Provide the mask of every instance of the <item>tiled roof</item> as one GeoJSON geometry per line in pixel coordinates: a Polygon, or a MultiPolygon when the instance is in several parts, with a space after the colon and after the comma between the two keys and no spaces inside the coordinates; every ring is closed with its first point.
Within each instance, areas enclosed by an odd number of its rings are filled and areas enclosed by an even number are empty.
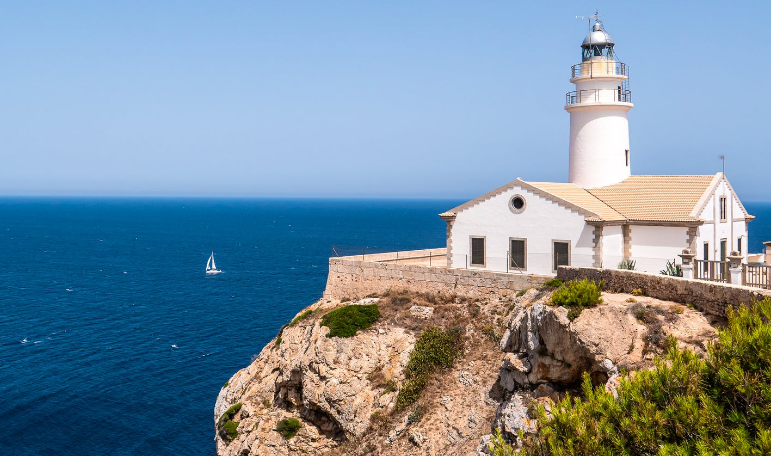
{"type": "MultiPolygon", "coordinates": [[[[585,189],[575,184],[565,183],[528,182],[518,179],[446,212],[439,215],[443,217],[453,217],[461,211],[480,203],[513,187],[522,187],[568,208],[583,213],[588,221],[695,222],[699,220],[699,213],[707,202],[715,186],[722,181],[722,174],[712,175],[632,176],[619,183],[604,187],[585,189]]],[[[742,208],[745,216],[749,217],[746,211],[742,208]]]]}
{"type": "Polygon", "coordinates": [[[533,182],[525,182],[536,189],[542,191],[537,193],[547,193],[591,213],[592,215],[587,214],[589,218],[607,221],[624,221],[625,217],[607,204],[583,188],[575,184],[565,183],[533,182]]]}
{"type": "Polygon", "coordinates": [[[660,221],[669,222],[696,221],[699,214],[695,217],[692,213],[708,189],[712,189],[721,178],[720,174],[715,176],[711,175],[632,176],[619,183],[603,187],[586,189],[587,191],[613,208],[628,220],[633,221],[660,221]]]}

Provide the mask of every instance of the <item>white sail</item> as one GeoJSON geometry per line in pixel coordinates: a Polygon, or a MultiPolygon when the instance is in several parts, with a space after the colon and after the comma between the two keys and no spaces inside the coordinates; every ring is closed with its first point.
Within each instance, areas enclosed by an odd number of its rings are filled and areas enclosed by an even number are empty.
{"type": "Polygon", "coordinates": [[[216,267],[214,257],[214,253],[212,252],[207,262],[206,270],[206,274],[218,274],[222,272],[222,271],[216,269],[216,267]]]}

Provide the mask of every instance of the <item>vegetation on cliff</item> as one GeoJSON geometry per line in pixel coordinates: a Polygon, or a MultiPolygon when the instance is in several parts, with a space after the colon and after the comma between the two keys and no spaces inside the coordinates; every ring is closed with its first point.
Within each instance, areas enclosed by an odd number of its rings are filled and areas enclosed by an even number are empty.
{"type": "Polygon", "coordinates": [[[335,337],[351,337],[355,335],[358,330],[365,329],[369,327],[378,320],[380,316],[380,312],[376,304],[370,305],[348,305],[335,310],[323,316],[320,325],[329,327],[330,331],[327,335],[328,338],[335,337]]]}
{"type": "Polygon", "coordinates": [[[237,430],[239,423],[232,420],[234,417],[240,410],[243,404],[239,403],[236,403],[225,411],[218,421],[217,429],[221,438],[227,442],[234,440],[239,435],[237,430]]]}
{"type": "MultiPolygon", "coordinates": [[[[615,455],[770,454],[770,298],[760,302],[728,313],[728,326],[719,330],[718,339],[709,345],[707,359],[702,359],[689,350],[677,350],[675,341],[671,339],[667,356],[655,360],[655,369],[638,372],[622,381],[616,398],[602,387],[593,389],[589,376],[584,374],[584,399],[567,397],[553,408],[550,420],[541,410],[538,434],[525,439],[524,455],[565,455],[582,454],[615,455]]],[[[511,454],[509,446],[494,439],[494,454],[511,454]]]]}
{"type": "Polygon", "coordinates": [[[405,380],[398,394],[395,410],[399,411],[416,402],[429,381],[431,374],[438,368],[450,368],[461,352],[461,343],[460,330],[455,328],[445,331],[435,327],[429,327],[420,335],[410,356],[409,361],[405,369],[405,380]]]}
{"type": "Polygon", "coordinates": [[[595,282],[585,279],[578,281],[570,281],[557,289],[553,294],[551,299],[553,304],[557,306],[562,306],[568,308],[568,319],[572,321],[578,317],[583,309],[594,307],[602,302],[601,295],[602,282],[597,286],[595,282]]]}
{"type": "Polygon", "coordinates": [[[287,418],[289,419],[284,419],[278,422],[276,429],[286,440],[288,440],[295,436],[302,426],[299,420],[295,418],[287,418]]]}

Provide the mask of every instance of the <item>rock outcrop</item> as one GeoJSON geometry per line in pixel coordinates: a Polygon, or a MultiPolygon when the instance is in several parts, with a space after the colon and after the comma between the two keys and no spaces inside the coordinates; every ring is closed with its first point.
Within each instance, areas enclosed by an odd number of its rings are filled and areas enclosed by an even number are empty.
{"type": "MultiPolygon", "coordinates": [[[[321,316],[342,303],[321,301],[306,309],[314,311],[309,316],[282,330],[279,341],[270,343],[250,365],[233,376],[219,394],[215,408],[215,423],[232,404],[241,403],[242,407],[233,419],[238,423],[238,435],[231,441],[216,437],[218,455],[224,455],[346,454],[422,455],[440,454],[451,447],[461,454],[468,454],[474,450],[481,435],[487,433],[499,402],[490,397],[492,390],[498,390],[497,381],[501,355],[491,337],[483,333],[483,328],[502,333],[505,322],[504,317],[494,314],[502,307],[500,303],[473,302],[454,297],[443,297],[444,301],[433,303],[416,296],[380,300],[381,317],[377,323],[349,338],[326,337],[330,329],[320,325],[321,316]],[[404,370],[419,334],[425,327],[434,325],[444,327],[460,327],[464,336],[464,353],[452,369],[437,373],[427,387],[421,400],[406,410],[394,413],[397,392],[404,379],[404,370]],[[291,418],[299,419],[303,427],[293,438],[285,439],[276,429],[279,421],[291,418]]],[[[363,299],[356,304],[373,303],[375,299],[363,299]]]]}
{"type": "Polygon", "coordinates": [[[320,324],[322,315],[342,305],[337,301],[319,301],[299,314],[249,366],[237,372],[220,392],[214,410],[215,424],[232,405],[242,404],[231,420],[239,424],[231,441],[226,431],[215,433],[218,456],[307,454],[312,455],[397,455],[486,454],[491,431],[498,427],[506,439],[516,443],[518,432],[536,432],[536,411],[541,405],[547,411],[566,394],[573,394],[585,371],[597,385],[605,384],[615,394],[620,369],[648,368],[655,354],[664,350],[666,337],[673,335],[680,346],[704,353],[706,343],[716,332],[701,313],[673,303],[622,294],[603,294],[604,304],[585,310],[571,322],[566,309],[549,305],[551,289],[531,289],[522,296],[491,295],[489,300],[409,293],[361,300],[354,304],[378,303],[382,317],[372,326],[349,338],[326,337],[330,329],[320,324]],[[465,350],[452,368],[435,373],[417,403],[403,410],[395,411],[396,397],[405,379],[404,371],[419,335],[426,327],[459,328],[465,350]],[[296,435],[288,439],[276,430],[281,420],[298,419],[302,426],[296,435]]]}
{"type": "Polygon", "coordinates": [[[524,387],[528,388],[548,382],[567,385],[579,382],[584,372],[589,372],[595,384],[600,384],[618,376],[618,366],[631,370],[646,367],[654,356],[665,348],[667,336],[674,336],[682,348],[689,348],[699,353],[705,353],[705,342],[715,336],[715,330],[701,313],[679,305],[644,297],[635,298],[629,295],[603,293],[604,304],[585,310],[573,322],[568,320],[568,312],[565,308],[548,306],[550,297],[546,296],[523,308],[513,317],[500,343],[500,349],[506,353],[501,369],[501,386],[510,391],[524,387]]]}

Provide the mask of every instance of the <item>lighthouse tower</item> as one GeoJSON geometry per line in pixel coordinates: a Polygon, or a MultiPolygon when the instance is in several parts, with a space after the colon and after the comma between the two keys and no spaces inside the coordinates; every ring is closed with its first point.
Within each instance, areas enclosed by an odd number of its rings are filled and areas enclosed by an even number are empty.
{"type": "Polygon", "coordinates": [[[615,60],[614,43],[598,18],[582,44],[582,62],[573,66],[570,82],[575,84],[576,91],[567,93],[565,110],[570,114],[569,182],[587,188],[606,186],[619,182],[630,176],[631,157],[629,144],[628,113],[633,107],[629,85],[628,66],[615,60]]]}

